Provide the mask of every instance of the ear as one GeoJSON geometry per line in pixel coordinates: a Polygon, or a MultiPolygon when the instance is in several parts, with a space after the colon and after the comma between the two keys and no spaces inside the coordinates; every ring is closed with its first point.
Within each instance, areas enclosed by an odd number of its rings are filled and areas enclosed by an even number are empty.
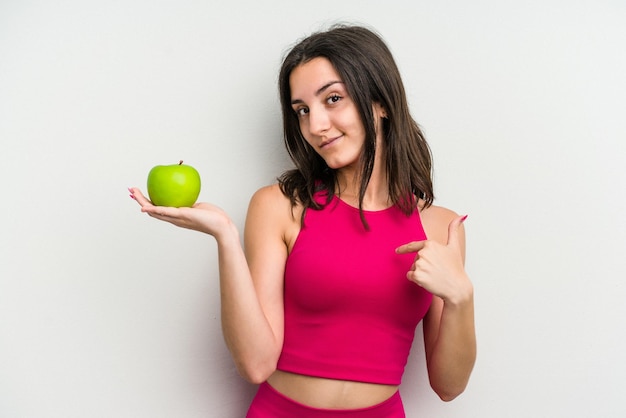
{"type": "Polygon", "coordinates": [[[375,102],[373,105],[373,109],[376,119],[384,118],[385,120],[387,117],[387,113],[383,106],[379,103],[375,102]]]}

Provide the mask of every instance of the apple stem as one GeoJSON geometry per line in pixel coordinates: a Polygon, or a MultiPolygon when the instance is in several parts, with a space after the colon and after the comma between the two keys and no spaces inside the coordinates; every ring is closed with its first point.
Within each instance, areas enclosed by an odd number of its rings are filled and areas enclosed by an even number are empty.
{"type": "Polygon", "coordinates": [[[180,160],[179,163],[179,165],[182,165],[183,164],[183,160],[180,160]]]}

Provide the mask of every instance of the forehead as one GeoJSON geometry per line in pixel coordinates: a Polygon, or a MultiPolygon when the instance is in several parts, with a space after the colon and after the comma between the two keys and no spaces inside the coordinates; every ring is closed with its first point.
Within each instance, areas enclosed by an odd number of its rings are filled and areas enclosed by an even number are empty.
{"type": "Polygon", "coordinates": [[[294,98],[302,96],[315,95],[319,89],[331,82],[341,82],[343,81],[333,65],[327,58],[322,57],[318,57],[301,64],[294,68],[290,75],[290,83],[291,97],[294,98]]]}

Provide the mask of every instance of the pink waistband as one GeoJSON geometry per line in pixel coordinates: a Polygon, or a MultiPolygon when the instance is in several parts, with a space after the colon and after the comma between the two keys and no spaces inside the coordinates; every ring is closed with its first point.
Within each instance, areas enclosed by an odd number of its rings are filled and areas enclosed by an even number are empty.
{"type": "Polygon", "coordinates": [[[259,386],[258,392],[252,402],[246,418],[363,418],[406,418],[399,390],[391,397],[383,402],[370,407],[346,410],[326,409],[321,409],[308,406],[291,399],[276,390],[266,382],[259,386]]]}

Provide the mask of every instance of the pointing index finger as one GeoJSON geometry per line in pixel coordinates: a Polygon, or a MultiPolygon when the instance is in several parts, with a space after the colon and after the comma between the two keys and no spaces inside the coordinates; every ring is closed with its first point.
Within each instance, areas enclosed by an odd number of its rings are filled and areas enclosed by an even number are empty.
{"type": "Polygon", "coordinates": [[[425,245],[425,241],[415,241],[400,246],[400,247],[396,248],[396,253],[401,254],[411,253],[420,251],[424,246],[425,245]]]}

